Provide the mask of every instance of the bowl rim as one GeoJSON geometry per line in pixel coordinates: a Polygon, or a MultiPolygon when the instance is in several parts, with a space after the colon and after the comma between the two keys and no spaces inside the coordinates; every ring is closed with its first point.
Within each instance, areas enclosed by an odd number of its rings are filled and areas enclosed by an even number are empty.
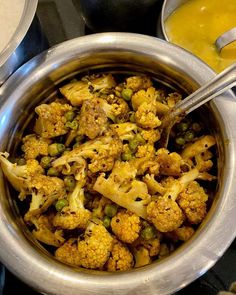
{"type": "MultiPolygon", "coordinates": [[[[222,187],[224,198],[220,199],[214,209],[214,215],[206,219],[205,226],[201,227],[192,240],[163,261],[133,271],[100,275],[95,272],[83,271],[76,271],[72,268],[58,262],[52,263],[51,259],[41,254],[31,246],[28,240],[23,236],[17,236],[14,223],[11,216],[4,212],[2,204],[0,204],[0,226],[2,230],[0,244],[0,259],[7,267],[11,271],[39,292],[59,295],[64,293],[77,294],[78,290],[83,294],[140,294],[140,290],[149,294],[169,294],[184,287],[189,283],[196,279],[214,265],[216,261],[220,258],[236,236],[236,229],[232,225],[232,218],[236,213],[236,204],[233,199],[236,192],[233,183],[236,173],[236,163],[234,154],[236,141],[236,133],[233,120],[236,116],[236,108],[232,108],[234,96],[230,91],[211,102],[211,107],[222,117],[225,130],[225,145],[226,151],[225,168],[225,174],[228,174],[222,187]],[[183,248],[186,253],[183,257],[182,253],[183,248]]],[[[196,73],[196,79],[199,84],[206,82],[206,78],[213,78],[215,74],[208,66],[195,56],[177,46],[154,37],[130,33],[100,33],[76,38],[57,45],[42,53],[27,63],[14,73],[0,89],[0,99],[3,103],[0,109],[0,118],[13,107],[18,98],[20,93],[24,92],[37,81],[71,59],[82,54],[115,49],[119,52],[123,50],[134,52],[143,52],[155,58],[160,55],[165,55],[168,51],[169,58],[176,58],[176,63],[184,60],[184,69],[196,73]],[[17,85],[13,89],[12,84],[17,85]]],[[[0,189],[0,196],[5,192],[0,189]]],[[[0,180],[3,185],[3,176],[0,180]]]]}

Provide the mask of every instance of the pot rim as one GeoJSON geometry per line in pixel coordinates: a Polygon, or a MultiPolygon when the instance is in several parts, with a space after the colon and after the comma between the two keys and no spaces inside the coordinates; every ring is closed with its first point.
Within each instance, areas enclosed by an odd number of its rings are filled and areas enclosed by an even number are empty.
{"type": "MultiPolygon", "coordinates": [[[[140,290],[149,294],[169,294],[182,288],[197,278],[210,268],[222,255],[236,236],[236,228],[232,226],[232,221],[236,213],[236,204],[234,200],[236,189],[233,184],[236,174],[234,154],[236,149],[236,131],[232,120],[236,117],[236,108],[232,108],[234,96],[231,91],[215,99],[210,106],[224,118],[228,118],[222,122],[226,131],[224,140],[226,149],[224,173],[224,183],[222,187],[224,195],[211,210],[202,227],[198,230],[193,239],[162,261],[145,267],[127,272],[100,275],[95,271],[77,271],[58,262],[35,249],[24,235],[16,235],[15,225],[11,216],[7,215],[0,203],[0,226],[1,230],[0,251],[0,259],[10,270],[34,288],[48,294],[79,294],[104,294],[140,294],[140,290]]],[[[55,46],[34,58],[14,73],[0,89],[0,99],[3,103],[0,112],[0,119],[17,100],[19,94],[27,90],[38,80],[73,58],[95,52],[110,50],[136,52],[140,53],[144,52],[154,58],[168,54],[170,58],[175,59],[175,63],[185,62],[184,69],[189,72],[193,71],[196,75],[196,79],[199,84],[206,82],[206,78],[212,78],[215,74],[206,64],[190,53],[172,44],[154,37],[130,33],[101,33],[82,37],[67,41],[55,46]],[[26,77],[21,76],[27,71],[26,77]],[[17,87],[12,87],[13,82],[17,87]],[[7,96],[8,100],[3,97],[7,96]]]]}

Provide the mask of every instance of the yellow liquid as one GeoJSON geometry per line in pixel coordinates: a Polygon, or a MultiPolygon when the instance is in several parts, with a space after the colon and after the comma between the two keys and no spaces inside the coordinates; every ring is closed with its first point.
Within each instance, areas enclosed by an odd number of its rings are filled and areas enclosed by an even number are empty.
{"type": "Polygon", "coordinates": [[[236,63],[236,42],[232,43],[223,49],[220,55],[218,53],[215,47],[214,42],[221,34],[234,27],[236,27],[236,0],[190,0],[175,10],[167,19],[165,23],[166,32],[170,42],[174,43],[190,51],[203,60],[217,72],[220,72],[235,61],[236,63]]]}

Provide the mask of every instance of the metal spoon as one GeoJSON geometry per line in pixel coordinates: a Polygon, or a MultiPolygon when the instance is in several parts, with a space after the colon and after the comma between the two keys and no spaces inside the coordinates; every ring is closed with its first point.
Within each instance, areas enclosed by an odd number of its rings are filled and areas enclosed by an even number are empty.
{"type": "Polygon", "coordinates": [[[159,148],[162,147],[167,147],[169,139],[170,132],[174,124],[180,121],[183,117],[199,107],[229,89],[236,85],[236,63],[235,63],[216,76],[206,84],[201,87],[197,90],[175,105],[175,107],[170,110],[164,117],[162,121],[161,135],[161,139],[158,143],[159,148]]]}
{"type": "Polygon", "coordinates": [[[221,35],[216,39],[215,44],[216,48],[218,51],[220,53],[222,49],[231,43],[235,41],[236,41],[236,28],[232,28],[221,35]]]}

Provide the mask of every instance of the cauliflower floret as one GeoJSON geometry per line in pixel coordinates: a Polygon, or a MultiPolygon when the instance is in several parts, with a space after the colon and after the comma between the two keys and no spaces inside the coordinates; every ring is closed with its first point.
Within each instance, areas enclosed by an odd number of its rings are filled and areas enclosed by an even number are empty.
{"type": "Polygon", "coordinates": [[[31,159],[27,160],[25,165],[20,166],[15,163],[11,163],[8,159],[9,155],[6,151],[5,153],[0,153],[0,161],[1,167],[4,173],[8,180],[11,184],[20,194],[19,198],[22,200],[25,198],[25,194],[28,189],[28,183],[34,175],[38,174],[42,174],[44,171],[37,160],[33,159],[31,159]]]}
{"type": "Polygon", "coordinates": [[[127,246],[122,243],[116,239],[114,239],[114,244],[111,251],[111,254],[105,266],[108,271],[123,271],[128,270],[132,268],[134,263],[132,254],[127,247],[127,246]]]}
{"type": "Polygon", "coordinates": [[[57,227],[69,230],[72,230],[76,228],[83,229],[85,229],[89,220],[91,216],[91,212],[89,210],[85,209],[84,204],[85,199],[83,186],[84,186],[86,179],[85,168],[76,176],[79,177],[80,175],[80,179],[78,179],[76,185],[74,189],[68,196],[68,201],[69,205],[64,207],[63,207],[62,211],[57,213],[53,220],[53,225],[57,227]]]}
{"type": "Polygon", "coordinates": [[[136,158],[141,158],[145,157],[151,159],[155,157],[155,149],[153,145],[151,144],[146,144],[144,145],[138,146],[137,148],[137,152],[135,154],[136,158]]]}
{"type": "Polygon", "coordinates": [[[140,237],[132,244],[132,251],[138,250],[139,248],[143,248],[147,249],[150,257],[157,256],[160,250],[160,239],[158,238],[154,238],[146,240],[140,237]]]}
{"type": "Polygon", "coordinates": [[[175,241],[182,241],[186,242],[188,240],[193,236],[194,232],[195,232],[193,228],[189,226],[182,226],[178,228],[171,232],[167,233],[168,234],[168,238],[170,238],[175,241]]]}
{"type": "Polygon", "coordinates": [[[128,115],[130,110],[128,105],[125,100],[121,99],[122,98],[116,97],[113,93],[106,98],[106,100],[102,99],[99,99],[101,107],[106,114],[106,116],[114,122],[126,122],[128,119],[129,115],[128,115]]]}
{"type": "Polygon", "coordinates": [[[166,188],[160,183],[157,181],[156,180],[154,175],[152,173],[151,175],[147,174],[143,177],[143,180],[146,184],[148,188],[149,193],[152,195],[154,195],[158,193],[162,195],[166,192],[166,188]]]}
{"type": "Polygon", "coordinates": [[[149,128],[153,129],[158,127],[161,125],[161,121],[160,120],[156,114],[156,104],[154,103],[149,103],[145,102],[140,105],[135,113],[135,117],[137,125],[145,129],[149,129],[149,128]]]}
{"type": "Polygon", "coordinates": [[[143,89],[147,89],[152,86],[152,82],[150,78],[145,76],[132,76],[127,78],[126,81],[127,88],[129,88],[136,92],[137,91],[143,89]]]}
{"type": "Polygon", "coordinates": [[[23,144],[22,147],[23,153],[24,151],[24,156],[26,160],[31,159],[35,159],[39,156],[47,156],[48,154],[48,147],[51,142],[51,140],[37,136],[35,134],[31,134],[26,136],[22,139],[23,144]]]}
{"type": "Polygon", "coordinates": [[[53,102],[49,104],[42,104],[36,107],[35,111],[38,115],[34,128],[34,131],[39,135],[44,138],[51,138],[66,134],[68,130],[65,125],[66,121],[67,121],[65,115],[66,112],[72,110],[71,106],[67,104],[62,104],[58,102],[53,102]]]}
{"type": "Polygon", "coordinates": [[[123,242],[128,243],[132,243],[139,237],[139,233],[141,229],[141,221],[139,217],[135,214],[129,211],[125,210],[121,210],[112,218],[111,223],[111,228],[116,237],[123,242]]]}
{"type": "Polygon", "coordinates": [[[76,238],[71,238],[68,240],[61,246],[55,251],[55,258],[64,263],[65,263],[76,266],[80,266],[80,258],[77,247],[78,241],[76,238]]]}
{"type": "Polygon", "coordinates": [[[184,220],[184,216],[182,211],[178,205],[174,200],[167,198],[162,197],[158,197],[157,199],[149,203],[147,207],[147,220],[153,223],[156,228],[161,232],[165,232],[172,231],[180,227],[184,220]]]}
{"type": "Polygon", "coordinates": [[[138,128],[136,124],[135,123],[125,122],[126,123],[112,124],[110,125],[111,129],[118,134],[119,138],[123,141],[124,140],[128,140],[133,139],[136,134],[137,134],[138,130],[138,128]]]}
{"type": "Polygon", "coordinates": [[[103,76],[97,78],[93,78],[89,81],[74,81],[65,85],[64,86],[60,88],[60,92],[70,101],[73,106],[78,106],[83,104],[84,100],[92,99],[94,96],[94,92],[104,89],[109,89],[114,88],[116,84],[114,79],[112,75],[108,74],[109,75],[101,75],[103,76]]]}
{"type": "Polygon", "coordinates": [[[158,162],[160,166],[160,170],[159,170],[161,175],[175,176],[179,176],[181,173],[181,167],[184,163],[184,162],[182,158],[178,153],[174,152],[170,153],[167,149],[163,148],[159,148],[157,152],[157,162],[158,162]]]}
{"type": "Polygon", "coordinates": [[[208,196],[205,192],[203,188],[195,181],[192,181],[187,187],[178,197],[177,201],[180,207],[183,211],[187,218],[189,222],[193,224],[197,224],[201,222],[203,220],[207,213],[206,202],[208,200],[208,196]]]}
{"type": "Polygon", "coordinates": [[[159,130],[157,129],[151,129],[147,130],[143,130],[141,131],[141,135],[149,144],[153,144],[160,139],[161,135],[159,130]]]}
{"type": "Polygon", "coordinates": [[[184,148],[181,154],[181,157],[186,160],[194,157],[199,154],[203,153],[211,147],[216,144],[216,141],[214,137],[210,135],[205,135],[207,136],[204,136],[194,142],[190,144],[184,148]]]}
{"type": "Polygon", "coordinates": [[[212,168],[213,164],[212,160],[209,160],[213,157],[212,153],[208,150],[204,152],[196,155],[195,158],[196,166],[200,172],[204,172],[208,171],[212,168]]]}
{"type": "Polygon", "coordinates": [[[177,92],[172,92],[174,93],[170,93],[166,99],[167,103],[169,108],[173,108],[178,102],[182,100],[182,98],[181,94],[177,92]]]}
{"type": "Polygon", "coordinates": [[[113,239],[109,232],[106,229],[99,220],[91,220],[88,225],[86,229],[85,234],[79,239],[77,251],[80,258],[80,265],[86,268],[91,269],[101,269],[104,265],[108,259],[112,250],[113,244],[113,239]]]}
{"type": "Polygon", "coordinates": [[[99,104],[99,99],[95,98],[93,98],[89,100],[86,100],[83,102],[79,118],[79,134],[88,136],[91,140],[102,134],[107,128],[107,118],[106,114],[99,104]]]}
{"type": "Polygon", "coordinates": [[[42,215],[38,218],[35,217],[31,219],[32,222],[36,228],[32,232],[33,235],[36,239],[45,244],[50,245],[57,247],[61,246],[64,242],[65,240],[63,237],[63,231],[54,229],[50,219],[50,216],[42,215]]]}
{"type": "Polygon", "coordinates": [[[111,173],[106,180],[105,174],[101,174],[97,179],[94,185],[94,190],[98,192],[118,205],[127,209],[141,217],[146,218],[146,206],[150,201],[150,196],[148,193],[146,184],[143,182],[135,179],[137,171],[133,166],[129,164],[131,162],[124,162],[116,161],[116,162],[111,173]]]}
{"type": "Polygon", "coordinates": [[[154,87],[150,87],[145,91],[144,89],[140,90],[132,95],[131,102],[132,102],[132,106],[134,110],[135,112],[141,104],[145,102],[146,102],[147,105],[154,103],[156,106],[156,101],[158,94],[158,93],[154,87]]]}
{"type": "Polygon", "coordinates": [[[142,246],[133,248],[133,252],[132,250],[135,260],[135,268],[141,267],[146,265],[151,264],[152,260],[149,253],[148,249],[142,246]]]}
{"type": "Polygon", "coordinates": [[[29,209],[24,218],[26,222],[31,222],[31,219],[35,216],[40,214],[46,211],[57,199],[65,197],[66,193],[64,181],[57,177],[52,177],[44,175],[40,175],[36,174],[31,179],[29,183],[28,181],[27,188],[31,195],[31,201],[29,209]]]}
{"type": "Polygon", "coordinates": [[[151,144],[145,144],[137,147],[137,150],[134,158],[130,160],[130,165],[137,169],[137,175],[144,175],[145,173],[149,173],[157,175],[159,174],[159,166],[160,166],[157,160],[155,153],[155,149],[153,145],[151,144]]]}
{"type": "Polygon", "coordinates": [[[95,218],[103,219],[103,218],[105,215],[104,209],[107,204],[111,204],[112,202],[108,199],[104,197],[99,197],[101,196],[94,198],[93,202],[92,203],[92,216],[95,218]]]}
{"type": "Polygon", "coordinates": [[[108,133],[105,135],[97,138],[93,140],[88,141],[85,143],[78,146],[72,150],[63,155],[57,159],[52,163],[53,167],[64,166],[68,167],[70,163],[75,162],[80,162],[82,158],[91,160],[87,168],[93,173],[100,171],[108,171],[112,169],[115,160],[120,156],[122,149],[122,143],[115,133],[108,133]]]}

